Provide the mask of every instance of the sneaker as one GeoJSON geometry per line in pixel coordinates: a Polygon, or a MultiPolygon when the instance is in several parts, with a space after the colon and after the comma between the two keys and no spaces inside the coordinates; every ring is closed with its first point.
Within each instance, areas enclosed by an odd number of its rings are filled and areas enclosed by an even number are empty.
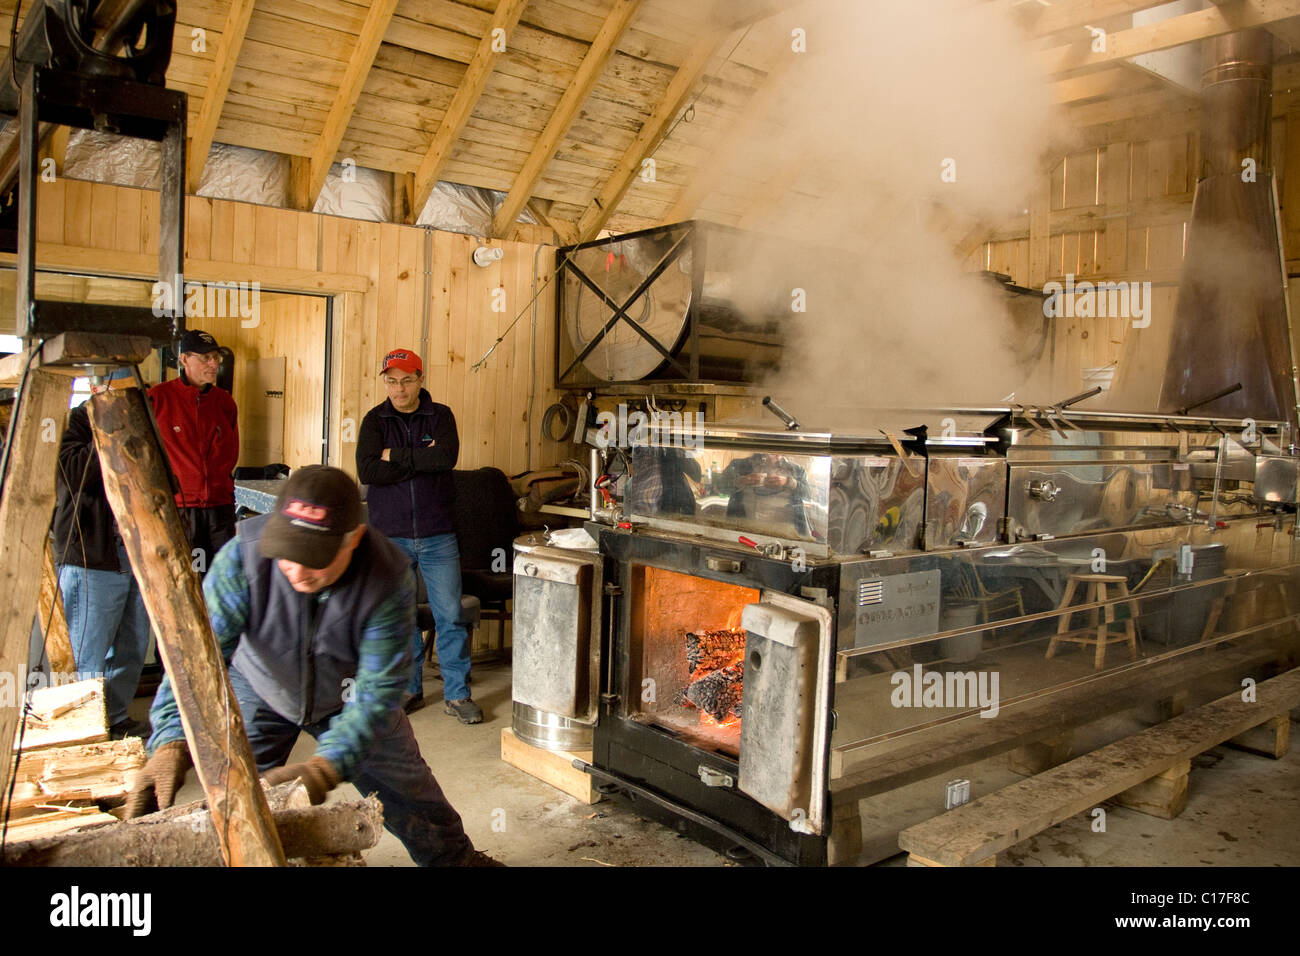
{"type": "Polygon", "coordinates": [[[476,724],[483,721],[483,713],[480,707],[470,698],[446,701],[444,710],[446,714],[456,716],[463,724],[476,724]]]}
{"type": "Polygon", "coordinates": [[[404,712],[409,715],[423,708],[427,703],[422,692],[409,697],[403,705],[404,712]]]}
{"type": "Polygon", "coordinates": [[[505,868],[507,865],[493,858],[485,852],[477,850],[473,850],[456,865],[461,867],[476,868],[505,868]]]}

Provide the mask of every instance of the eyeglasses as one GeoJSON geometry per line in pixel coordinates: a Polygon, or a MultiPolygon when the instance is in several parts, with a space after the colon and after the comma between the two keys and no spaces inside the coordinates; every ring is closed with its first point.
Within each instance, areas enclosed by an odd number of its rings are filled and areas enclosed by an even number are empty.
{"type": "Polygon", "coordinates": [[[217,350],[205,353],[188,353],[196,360],[208,364],[220,364],[221,360],[221,354],[217,350]]]}
{"type": "Polygon", "coordinates": [[[407,376],[400,380],[396,380],[388,377],[384,377],[384,382],[389,388],[396,387],[408,388],[418,383],[419,379],[407,376]]]}

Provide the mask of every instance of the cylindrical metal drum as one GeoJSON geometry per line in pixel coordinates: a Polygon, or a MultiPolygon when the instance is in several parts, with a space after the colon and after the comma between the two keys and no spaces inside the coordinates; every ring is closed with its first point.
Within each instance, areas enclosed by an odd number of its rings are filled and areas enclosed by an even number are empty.
{"type": "Polygon", "coordinates": [[[540,749],[573,751],[591,750],[593,743],[593,728],[563,716],[545,712],[515,701],[513,705],[512,728],[517,738],[540,749]]]}

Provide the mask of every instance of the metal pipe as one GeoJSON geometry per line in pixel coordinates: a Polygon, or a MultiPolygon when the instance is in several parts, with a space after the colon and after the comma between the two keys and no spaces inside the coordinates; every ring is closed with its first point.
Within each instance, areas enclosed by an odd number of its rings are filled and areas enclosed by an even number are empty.
{"type": "Polygon", "coordinates": [[[1053,406],[1058,412],[1098,394],[1104,391],[1100,385],[1060,402],[1053,406]]]}
{"type": "Polygon", "coordinates": [[[762,400],[762,405],[784,422],[788,430],[800,430],[800,423],[792,416],[783,409],[769,396],[765,396],[762,400]]]}
{"type": "Polygon", "coordinates": [[[1179,409],[1178,415],[1187,415],[1191,409],[1199,407],[1241,390],[1243,386],[1241,382],[1237,383],[1217,391],[1203,398],[1201,398],[1179,409]]]}

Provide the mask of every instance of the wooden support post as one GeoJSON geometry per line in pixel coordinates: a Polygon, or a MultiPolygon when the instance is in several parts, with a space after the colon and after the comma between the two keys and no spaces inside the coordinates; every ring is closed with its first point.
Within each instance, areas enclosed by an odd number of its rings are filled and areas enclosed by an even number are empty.
{"type": "Polygon", "coordinates": [[[45,542],[39,606],[39,623],[44,639],[46,655],[52,674],[72,675],[78,670],[71,644],[51,545],[47,536],[45,542]]]}
{"type": "Polygon", "coordinates": [[[1190,760],[1183,760],[1153,778],[1117,794],[1114,799],[1122,806],[1165,819],[1171,819],[1181,814],[1186,805],[1190,767],[1190,760]]]}
{"type": "Polygon", "coordinates": [[[1182,688],[1166,696],[1163,696],[1139,708],[1137,712],[1138,719],[1149,725],[1159,724],[1172,719],[1186,712],[1188,701],[1188,692],[1186,688],[1182,688]]]}
{"type": "Polygon", "coordinates": [[[147,609],[158,636],[158,647],[171,683],[195,767],[213,813],[224,859],[230,865],[284,865],[285,857],[262,789],[242,720],[191,563],[190,549],[171,495],[166,463],[155,436],[142,392],[135,388],[108,391],[92,397],[90,414],[106,490],[147,609]]]}
{"type": "Polygon", "coordinates": [[[1229,740],[1228,745],[1234,748],[1274,759],[1280,759],[1286,755],[1289,749],[1290,737],[1290,713],[1284,713],[1259,726],[1229,740]]]}
{"type": "Polygon", "coordinates": [[[1067,731],[1062,734],[1048,737],[1027,744],[1009,753],[1009,769],[1018,774],[1032,776],[1059,765],[1070,759],[1073,741],[1073,732],[1067,731]]]}
{"type": "Polygon", "coordinates": [[[289,175],[289,203],[295,210],[310,212],[315,200],[310,196],[311,180],[311,160],[307,157],[292,155],[288,158],[290,162],[289,175]]]}
{"type": "Polygon", "coordinates": [[[832,825],[828,846],[828,864],[832,866],[852,866],[857,864],[863,847],[859,801],[851,798],[840,800],[833,800],[832,825]]]}
{"type": "Polygon", "coordinates": [[[35,368],[26,374],[18,394],[3,492],[0,496],[0,607],[7,610],[0,628],[0,810],[7,797],[15,733],[23,704],[33,616],[39,600],[44,546],[54,505],[57,454],[71,393],[72,378],[35,368]]]}

